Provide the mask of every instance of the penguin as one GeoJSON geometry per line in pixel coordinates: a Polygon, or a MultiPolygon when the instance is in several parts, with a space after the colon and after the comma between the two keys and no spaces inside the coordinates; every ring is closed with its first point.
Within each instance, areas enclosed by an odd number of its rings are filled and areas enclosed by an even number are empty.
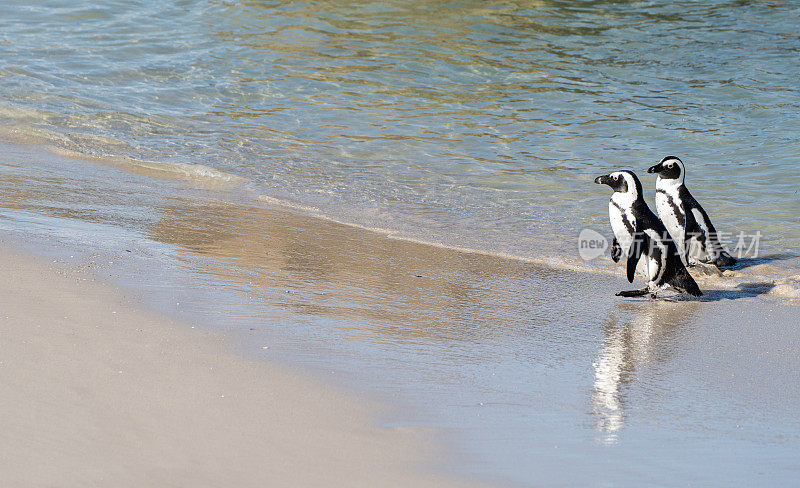
{"type": "Polygon", "coordinates": [[[675,242],[681,254],[681,258],[685,265],[693,266],[699,263],[711,263],[719,267],[733,266],[737,261],[725,249],[719,241],[716,230],[706,212],[690,193],[684,183],[685,169],[681,160],[674,156],[667,156],[658,163],[648,169],[648,173],[656,173],[658,177],[656,183],[656,210],[675,242]]]}
{"type": "Polygon", "coordinates": [[[595,183],[609,185],[614,191],[609,203],[609,215],[614,235],[611,248],[611,256],[615,263],[625,256],[628,281],[632,283],[638,266],[643,267],[643,273],[647,280],[647,286],[641,290],[621,291],[615,295],[626,297],[642,296],[648,294],[654,299],[659,289],[670,287],[680,292],[685,292],[695,296],[702,296],[702,292],[681,261],[677,248],[663,224],[651,210],[643,198],[642,187],[638,177],[631,171],[624,170],[597,177],[595,183]]]}

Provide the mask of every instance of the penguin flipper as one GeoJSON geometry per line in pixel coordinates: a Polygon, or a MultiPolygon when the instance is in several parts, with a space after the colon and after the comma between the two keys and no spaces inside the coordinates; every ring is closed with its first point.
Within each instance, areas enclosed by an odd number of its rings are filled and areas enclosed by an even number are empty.
{"type": "MultiPolygon", "coordinates": [[[[700,207],[689,212],[693,226],[693,234],[702,246],[705,254],[705,261],[718,267],[725,267],[732,266],[736,263],[736,259],[731,256],[719,240],[719,235],[707,215],[700,207]]],[[[690,223],[687,215],[687,225],[690,223]]]]}
{"type": "Polygon", "coordinates": [[[691,210],[687,210],[685,214],[685,221],[683,241],[683,249],[678,250],[680,251],[684,257],[683,262],[688,265],[689,264],[690,250],[690,241],[693,239],[698,239],[701,243],[705,243],[706,237],[704,230],[700,226],[691,210]]]}
{"type": "Polygon", "coordinates": [[[615,236],[612,240],[611,249],[611,257],[614,263],[618,263],[622,255],[622,251],[618,241],[615,236]]]}
{"type": "Polygon", "coordinates": [[[628,281],[632,283],[633,281],[638,262],[647,246],[649,246],[649,239],[645,233],[636,231],[634,234],[629,253],[628,254],[626,266],[627,276],[628,281]]]}

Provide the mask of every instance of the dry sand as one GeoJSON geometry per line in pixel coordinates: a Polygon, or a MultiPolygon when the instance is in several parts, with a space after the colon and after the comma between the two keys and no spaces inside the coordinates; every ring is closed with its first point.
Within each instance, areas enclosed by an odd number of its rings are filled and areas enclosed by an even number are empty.
{"type": "Polygon", "coordinates": [[[418,469],[438,455],[421,433],[410,429],[382,429],[374,426],[375,407],[335,389],[296,375],[275,365],[245,359],[233,354],[223,337],[146,312],[113,287],[100,283],[76,269],[0,247],[0,311],[1,335],[0,378],[4,393],[0,400],[0,470],[3,486],[119,487],[380,486],[452,486],[450,481],[418,469]]]}

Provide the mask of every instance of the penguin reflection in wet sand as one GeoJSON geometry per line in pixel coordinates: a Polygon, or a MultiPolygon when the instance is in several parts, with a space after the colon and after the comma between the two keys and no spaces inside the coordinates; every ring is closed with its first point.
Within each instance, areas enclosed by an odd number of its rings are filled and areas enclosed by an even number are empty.
{"type": "Polygon", "coordinates": [[[732,266],[737,262],[724,248],[719,241],[716,231],[705,211],[689,192],[684,183],[685,169],[681,160],[673,155],[664,158],[657,164],[648,169],[648,173],[658,173],[656,185],[656,208],[659,216],[667,228],[681,253],[684,264],[694,265],[699,262],[712,263],[717,266],[732,266]]]}
{"type": "Polygon", "coordinates": [[[638,265],[642,267],[642,271],[647,280],[647,285],[644,289],[618,292],[617,296],[630,297],[648,295],[654,297],[659,289],[670,287],[680,292],[685,292],[695,296],[701,296],[702,292],[683,264],[678,254],[677,248],[663,224],[650,209],[643,198],[641,182],[632,171],[619,171],[595,178],[595,183],[609,185],[614,191],[609,204],[609,215],[614,235],[611,250],[611,256],[615,263],[626,257],[627,279],[632,282],[638,265]]]}

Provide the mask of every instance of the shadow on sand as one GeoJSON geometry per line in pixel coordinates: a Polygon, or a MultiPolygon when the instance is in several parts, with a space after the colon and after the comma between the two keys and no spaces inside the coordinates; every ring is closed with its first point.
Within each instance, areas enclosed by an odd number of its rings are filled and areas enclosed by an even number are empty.
{"type": "Polygon", "coordinates": [[[679,294],[659,295],[655,299],[646,296],[644,297],[626,298],[624,302],[637,302],[646,301],[675,303],[684,302],[714,302],[724,300],[732,300],[744,298],[750,298],[769,293],[776,285],[773,281],[764,281],[762,282],[742,283],[731,289],[702,289],[703,296],[699,297],[694,297],[684,293],[679,294]]]}
{"type": "Polygon", "coordinates": [[[737,285],[736,289],[708,290],[703,290],[704,294],[702,297],[699,297],[695,300],[706,302],[711,302],[723,300],[733,300],[743,298],[750,298],[769,293],[775,286],[775,282],[759,282],[757,283],[744,283],[737,285]]]}
{"type": "Polygon", "coordinates": [[[719,268],[723,270],[732,270],[736,271],[752,267],[777,261],[784,261],[798,258],[797,255],[786,253],[781,253],[779,254],[765,255],[752,258],[744,257],[738,259],[735,265],[729,267],[719,268]]]}

